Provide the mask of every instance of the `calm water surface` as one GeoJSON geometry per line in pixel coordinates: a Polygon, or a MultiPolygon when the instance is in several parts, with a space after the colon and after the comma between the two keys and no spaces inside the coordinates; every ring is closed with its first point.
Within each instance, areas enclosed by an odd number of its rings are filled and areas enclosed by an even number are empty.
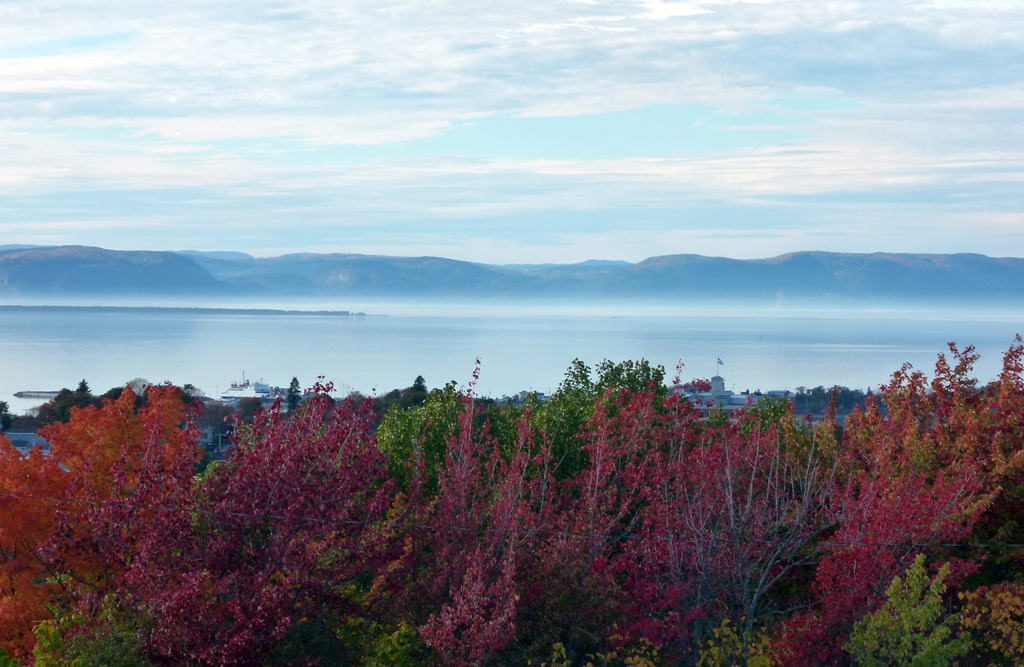
{"type": "Polygon", "coordinates": [[[1001,356],[1024,325],[1024,317],[1001,315],[992,317],[871,315],[760,314],[754,315],[635,315],[631,316],[473,313],[473,309],[437,314],[367,316],[235,314],[153,309],[146,310],[30,309],[0,306],[0,398],[19,410],[39,403],[11,398],[14,391],[74,388],[83,377],[98,393],[134,378],[195,384],[212,396],[243,376],[285,386],[294,375],[307,387],[321,374],[343,389],[384,391],[409,384],[420,373],[432,388],[451,380],[468,383],[478,356],[482,367],[477,393],[496,396],[525,389],[553,391],[574,357],[593,364],[607,357],[614,360],[647,358],[673,371],[679,361],[685,364],[684,379],[714,375],[718,357],[726,364],[718,369],[735,391],[839,384],[862,388],[880,384],[905,361],[929,372],[948,341],[975,345],[983,356],[976,373],[983,382],[997,374],[1001,356]]]}

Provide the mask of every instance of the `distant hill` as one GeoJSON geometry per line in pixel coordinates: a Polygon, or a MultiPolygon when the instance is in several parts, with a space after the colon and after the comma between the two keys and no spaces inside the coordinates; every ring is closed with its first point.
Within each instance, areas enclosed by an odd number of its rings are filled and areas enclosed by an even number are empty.
{"type": "Polygon", "coordinates": [[[4,245],[0,245],[0,252],[11,250],[15,250],[30,249],[46,247],[48,246],[31,245],[21,244],[6,244],[4,245]]]}
{"type": "Polygon", "coordinates": [[[549,269],[556,269],[562,271],[571,271],[580,269],[601,268],[606,268],[612,266],[628,266],[633,264],[630,262],[619,260],[604,260],[593,259],[571,264],[543,263],[545,264],[516,264],[494,265],[498,268],[529,271],[533,271],[549,269]]]}
{"type": "Polygon", "coordinates": [[[0,293],[14,294],[87,296],[92,295],[184,295],[226,293],[235,289],[220,281],[190,259],[171,252],[117,251],[78,246],[61,246],[23,249],[0,250],[0,293]]]}
{"type": "Polygon", "coordinates": [[[766,259],[743,260],[695,255],[666,255],[635,263],[595,260],[573,264],[513,265],[495,266],[434,257],[400,257],[347,254],[293,254],[261,259],[243,253],[186,251],[179,252],[116,251],[76,246],[0,250],[0,294],[81,296],[109,294],[142,297],[149,295],[202,295],[327,297],[348,296],[401,298],[537,298],[699,301],[744,299],[763,303],[808,300],[851,301],[1024,301],[1024,258],[993,258],[974,254],[929,255],[919,254],[859,254],[799,252],[766,259]]]}
{"type": "Polygon", "coordinates": [[[798,252],[767,259],[741,260],[693,255],[672,255],[650,258],[624,270],[614,288],[626,294],[646,290],[677,294],[681,285],[709,296],[735,296],[794,298],[833,297],[855,299],[955,299],[987,300],[1024,296],[1024,258],[995,258],[974,254],[929,255],[925,254],[855,254],[816,252],[798,252]]]}
{"type": "Polygon", "coordinates": [[[253,256],[246,253],[235,251],[207,251],[187,250],[175,251],[180,255],[191,256],[208,257],[220,259],[253,259],[253,256]]]}

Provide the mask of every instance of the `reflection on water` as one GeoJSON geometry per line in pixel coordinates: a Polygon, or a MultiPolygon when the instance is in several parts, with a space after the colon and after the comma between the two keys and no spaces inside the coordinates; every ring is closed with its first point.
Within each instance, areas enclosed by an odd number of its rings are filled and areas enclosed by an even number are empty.
{"type": "Polygon", "coordinates": [[[463,309],[382,316],[232,314],[174,310],[25,309],[0,306],[0,400],[12,401],[12,409],[28,405],[10,400],[14,391],[72,388],[84,377],[97,392],[134,378],[195,384],[212,395],[242,375],[284,386],[295,375],[307,387],[321,374],[339,385],[367,392],[406,386],[419,374],[434,388],[449,380],[468,383],[477,357],[483,368],[477,392],[486,395],[499,395],[529,388],[547,392],[556,388],[570,362],[577,357],[592,364],[606,358],[615,360],[645,358],[666,366],[672,376],[677,362],[684,362],[683,378],[707,377],[719,370],[735,391],[838,384],[861,388],[878,385],[906,361],[929,372],[948,341],[975,345],[983,356],[976,373],[983,382],[998,373],[1001,355],[1024,326],[1024,317],[999,316],[902,318],[892,313],[861,313],[856,316],[802,312],[793,317],[773,312],[749,314],[641,314],[615,316],[575,313],[560,316],[543,310],[476,314],[463,309]]]}

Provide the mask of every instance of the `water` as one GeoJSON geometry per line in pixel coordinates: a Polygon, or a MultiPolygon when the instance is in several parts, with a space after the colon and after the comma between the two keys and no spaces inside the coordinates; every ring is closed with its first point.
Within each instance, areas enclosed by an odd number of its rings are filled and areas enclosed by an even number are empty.
{"type": "Polygon", "coordinates": [[[592,365],[605,358],[616,360],[644,358],[666,366],[671,377],[678,362],[684,362],[683,380],[720,373],[735,391],[840,384],[857,388],[876,387],[905,362],[929,372],[948,341],[975,345],[982,356],[976,374],[983,382],[998,374],[1001,357],[1018,331],[1024,332],[1024,314],[957,315],[881,313],[639,313],[618,317],[590,312],[559,314],[540,309],[514,311],[453,308],[444,311],[391,309],[398,314],[358,316],[241,314],[163,309],[96,310],[71,308],[33,309],[0,306],[0,400],[7,400],[16,413],[41,401],[13,399],[14,391],[74,388],[84,377],[96,394],[140,376],[154,382],[192,383],[213,396],[243,376],[285,387],[294,375],[307,387],[322,374],[343,390],[384,391],[409,385],[420,374],[432,388],[450,380],[468,384],[478,356],[482,365],[477,393],[494,397],[527,389],[549,392],[557,387],[569,363],[577,357],[592,365]]]}

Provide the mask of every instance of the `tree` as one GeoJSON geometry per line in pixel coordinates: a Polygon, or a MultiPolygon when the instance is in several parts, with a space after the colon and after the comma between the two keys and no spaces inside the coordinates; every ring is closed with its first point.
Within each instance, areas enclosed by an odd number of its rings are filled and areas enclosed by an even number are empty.
{"type": "Polygon", "coordinates": [[[459,391],[454,380],[442,388],[433,390],[422,405],[403,410],[389,410],[381,420],[377,435],[378,446],[388,459],[389,476],[404,490],[412,478],[411,462],[418,461],[423,465],[423,488],[425,493],[434,493],[437,488],[438,469],[443,463],[447,452],[449,439],[460,431],[460,420],[465,408],[464,401],[466,397],[459,391]]]}
{"type": "Polygon", "coordinates": [[[38,408],[38,418],[44,424],[57,422],[66,423],[70,420],[73,410],[92,406],[97,407],[101,404],[101,400],[94,397],[88,393],[74,392],[64,387],[55,397],[38,408]]]}
{"type": "Polygon", "coordinates": [[[234,413],[234,409],[229,403],[218,401],[211,401],[203,404],[201,414],[197,417],[196,422],[201,428],[210,429],[211,435],[215,437],[220,436],[222,437],[227,435],[233,430],[233,426],[229,422],[229,418],[234,413]]]}
{"type": "Polygon", "coordinates": [[[29,655],[36,640],[30,629],[57,614],[79,613],[91,618],[101,609],[107,596],[129,592],[128,574],[136,565],[147,532],[166,530],[167,514],[139,507],[187,507],[193,492],[195,463],[199,456],[195,431],[175,386],[151,387],[144,407],[136,412],[135,393],[128,387],[117,401],[106,400],[101,407],[72,408],[69,423],[50,423],[39,432],[51,445],[49,457],[35,449],[24,457],[5,439],[0,439],[0,492],[7,494],[0,503],[0,648],[21,659],[29,655]]]}
{"type": "Polygon", "coordinates": [[[1018,667],[1024,664],[1024,585],[1006,582],[989,587],[984,586],[967,593],[960,593],[958,597],[966,603],[958,616],[962,627],[975,633],[980,640],[979,646],[989,654],[992,664],[1002,663],[1018,667]]]}
{"type": "Polygon", "coordinates": [[[702,646],[696,667],[733,667],[737,665],[745,665],[745,667],[773,667],[777,664],[772,655],[769,637],[765,633],[747,631],[739,632],[726,618],[720,626],[712,630],[713,639],[707,640],[702,646]]]}
{"type": "Polygon", "coordinates": [[[289,413],[294,413],[300,403],[302,396],[301,387],[297,377],[293,377],[287,390],[286,401],[287,408],[289,413]]]}
{"type": "Polygon", "coordinates": [[[643,359],[635,362],[630,360],[616,363],[606,359],[597,366],[598,377],[596,387],[599,393],[603,393],[607,388],[626,389],[634,393],[652,389],[660,397],[664,397],[667,393],[667,388],[664,383],[665,375],[665,369],[661,366],[652,366],[647,360],[643,359]]]}
{"type": "Polygon", "coordinates": [[[787,402],[764,401],[732,415],[703,419],[688,399],[664,386],[663,371],[644,362],[602,363],[596,373],[577,360],[552,399],[500,407],[451,384],[422,395],[413,386],[387,393],[390,406],[378,428],[374,400],[332,402],[329,385],[320,385],[292,412],[252,409],[249,424],[232,420],[234,450],[197,473],[197,425],[223,427],[228,404],[184,405],[191,392],[164,385],[137,397],[131,385],[102,400],[65,390],[49,409],[68,418],[39,432],[53,444],[52,455],[21,454],[0,436],[0,647],[20,663],[73,664],[235,666],[379,664],[524,665],[555,657],[557,664],[845,665],[852,649],[863,664],[941,665],[962,652],[963,642],[939,604],[945,586],[978,585],[956,618],[974,636],[985,659],[1016,665],[1024,653],[1024,570],[1018,545],[1024,537],[1024,341],[1007,352],[1001,376],[984,386],[971,377],[971,348],[939,360],[933,381],[906,366],[838,428],[839,391],[816,423],[799,418],[787,402]],[[921,555],[949,563],[935,578],[925,575],[921,555]]]}
{"type": "Polygon", "coordinates": [[[567,369],[564,379],[555,393],[542,403],[529,399],[527,407],[530,411],[530,421],[547,439],[554,461],[557,465],[555,475],[561,479],[573,478],[587,463],[587,453],[582,449],[584,442],[581,438],[581,430],[594,413],[595,402],[601,396],[591,378],[591,369],[579,359],[575,359],[567,369]]]}
{"type": "Polygon", "coordinates": [[[194,401],[201,399],[203,396],[203,391],[194,385],[187,383],[181,387],[181,396],[182,400],[186,405],[190,404],[194,401]]]}
{"type": "Polygon", "coordinates": [[[400,389],[395,389],[375,398],[374,403],[377,414],[382,417],[393,408],[404,410],[421,406],[428,400],[428,393],[422,376],[418,376],[411,386],[400,389]]]}
{"type": "MultiPolygon", "coordinates": [[[[837,510],[837,530],[830,538],[833,544],[817,565],[812,590],[813,608],[786,620],[775,644],[793,667],[841,663],[845,659],[843,645],[855,622],[884,605],[886,588],[922,551],[935,553],[943,543],[976,540],[980,542],[1019,541],[1011,538],[1021,509],[1021,477],[1024,400],[1021,359],[1024,350],[1019,340],[1005,355],[1002,375],[982,391],[970,373],[977,356],[971,347],[961,351],[950,344],[952,362],[940,354],[933,380],[905,365],[875,397],[866,398],[866,410],[855,409],[845,423],[841,452],[843,490],[837,510]]],[[[978,555],[960,549],[961,562],[952,571],[958,578],[977,570],[978,555]]]]}
{"type": "Polygon", "coordinates": [[[195,514],[168,515],[168,530],[152,532],[146,540],[150,559],[133,573],[131,586],[140,603],[152,613],[152,632],[147,639],[148,648],[166,664],[262,666],[280,643],[318,623],[339,623],[361,613],[361,601],[380,574],[377,568],[395,556],[390,530],[378,526],[393,498],[393,485],[385,479],[384,459],[374,444],[372,406],[342,401],[335,406],[327,398],[330,386],[319,387],[304,409],[287,418],[277,410],[257,412],[254,423],[238,429],[233,456],[208,472],[194,499],[195,514]]]}
{"type": "Polygon", "coordinates": [[[239,399],[236,410],[239,421],[245,423],[253,423],[256,412],[262,409],[262,401],[258,398],[251,397],[239,399]]]}
{"type": "Polygon", "coordinates": [[[925,573],[925,558],[923,554],[917,557],[903,579],[896,576],[886,593],[887,601],[882,607],[855,624],[850,640],[850,650],[857,662],[864,667],[945,667],[970,650],[970,636],[952,637],[952,617],[944,615],[943,596],[946,589],[945,580],[949,574],[949,565],[944,565],[932,580],[925,573]]]}
{"type": "Polygon", "coordinates": [[[839,386],[827,390],[823,385],[809,390],[805,387],[797,387],[796,392],[792,399],[797,414],[802,415],[810,413],[821,414],[829,407],[831,401],[835,400],[837,409],[840,414],[848,414],[856,407],[865,409],[865,398],[869,395],[860,390],[839,386]]]}
{"type": "Polygon", "coordinates": [[[36,644],[33,650],[34,667],[153,667],[151,663],[143,657],[139,637],[139,617],[130,611],[126,612],[117,608],[115,596],[107,596],[97,618],[89,618],[77,613],[70,614],[59,621],[45,621],[34,628],[36,644]]]}
{"type": "Polygon", "coordinates": [[[532,429],[522,420],[517,438],[505,456],[486,426],[477,430],[473,423],[479,409],[468,394],[462,396],[457,433],[448,436],[445,457],[438,467],[438,489],[435,499],[421,493],[425,481],[424,450],[417,450],[409,496],[408,520],[418,525],[431,525],[431,529],[417,538],[418,549],[404,559],[402,573],[425,569],[424,585],[414,585],[414,595],[410,599],[420,611],[433,612],[421,623],[420,632],[426,644],[455,665],[478,665],[514,642],[521,595],[517,583],[520,571],[538,568],[536,548],[541,532],[550,518],[552,485],[549,454],[545,449],[535,456],[532,429]]]}
{"type": "Polygon", "coordinates": [[[834,429],[827,423],[815,429],[801,428],[791,416],[762,430],[760,412],[740,413],[739,421],[703,422],[688,401],[677,395],[661,399],[655,386],[635,393],[617,391],[614,408],[599,402],[584,434],[589,463],[571,483],[579,500],[566,507],[566,532],[611,536],[615,539],[564,540],[561,560],[578,564],[586,577],[607,567],[623,576],[625,600],[619,623],[623,630],[655,640],[678,657],[698,650],[722,617],[744,618],[744,631],[749,632],[772,613],[772,596],[791,574],[814,563],[822,550],[816,543],[834,524],[833,506],[837,495],[834,429]],[[619,540],[630,538],[628,547],[619,540]]]}
{"type": "Polygon", "coordinates": [[[4,432],[10,429],[14,419],[9,410],[9,404],[4,401],[0,401],[0,433],[4,432]]]}
{"type": "Polygon", "coordinates": [[[91,391],[87,382],[85,379],[82,379],[78,385],[75,393],[86,395],[90,395],[91,391]]]}

